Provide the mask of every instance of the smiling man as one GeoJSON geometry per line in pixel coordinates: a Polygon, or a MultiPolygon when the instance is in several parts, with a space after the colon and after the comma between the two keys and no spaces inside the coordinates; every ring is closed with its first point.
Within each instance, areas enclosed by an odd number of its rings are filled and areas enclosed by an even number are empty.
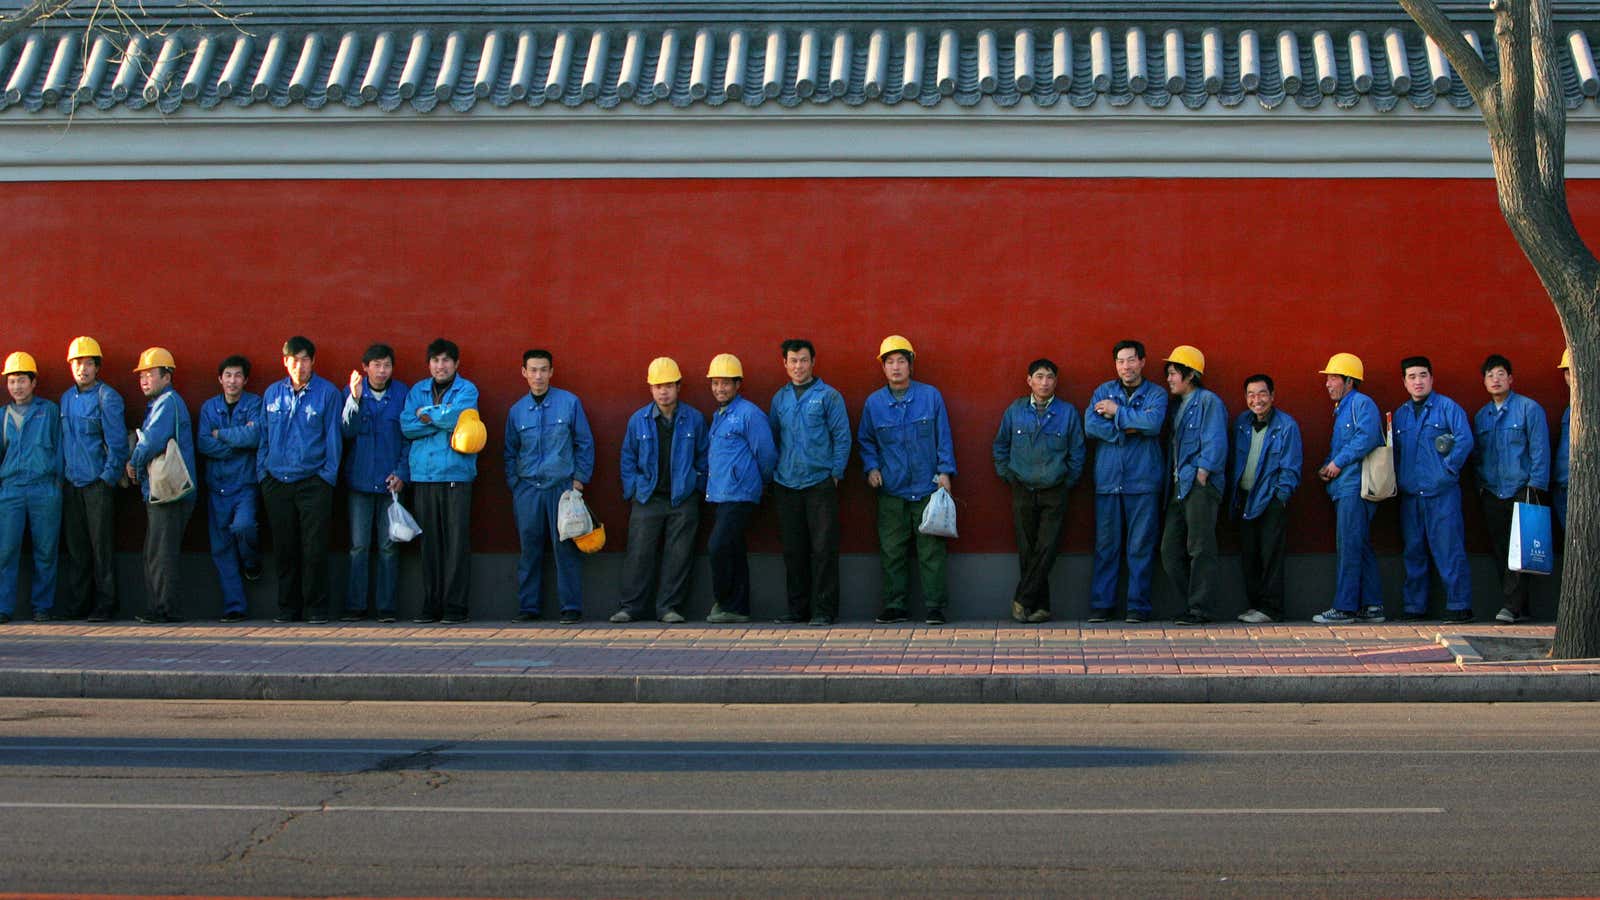
{"type": "Polygon", "coordinates": [[[260,443],[262,398],[245,390],[252,367],[248,359],[238,354],[222,359],[217,369],[221,393],[207,400],[201,407],[196,448],[206,460],[207,516],[211,555],[222,587],[222,623],[234,623],[248,619],[248,605],[242,581],[260,578],[261,567],[258,543],[257,489],[258,483],[256,453],[260,443]]]}
{"type": "Polygon", "coordinates": [[[1329,453],[1318,474],[1335,506],[1337,573],[1333,607],[1312,618],[1318,624],[1382,623],[1385,617],[1377,564],[1370,537],[1370,526],[1378,505],[1361,497],[1361,468],[1366,455],[1383,443],[1382,420],[1376,403],[1360,390],[1364,377],[1364,364],[1352,353],[1335,353],[1323,370],[1325,388],[1334,405],[1332,433],[1329,453]]]}
{"type": "Polygon", "coordinates": [[[1229,475],[1233,515],[1239,519],[1241,558],[1248,609],[1237,618],[1248,624],[1267,624],[1284,618],[1285,579],[1286,505],[1299,484],[1303,453],[1301,431],[1295,419],[1275,406],[1275,385],[1270,375],[1260,373],[1249,376],[1244,383],[1246,410],[1233,421],[1233,452],[1229,475]]]}

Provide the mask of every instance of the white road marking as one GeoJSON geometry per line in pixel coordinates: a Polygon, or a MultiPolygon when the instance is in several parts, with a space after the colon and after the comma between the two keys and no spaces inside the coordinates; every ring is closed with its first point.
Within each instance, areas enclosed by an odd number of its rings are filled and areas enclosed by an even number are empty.
{"type": "Polygon", "coordinates": [[[191,754],[257,754],[261,755],[326,754],[365,756],[390,756],[429,752],[434,755],[465,757],[529,757],[562,756],[704,758],[736,757],[747,759],[754,757],[1073,757],[1202,755],[1207,756],[1363,756],[1418,755],[1457,756],[1508,755],[1600,755],[1600,747],[1540,749],[1508,748],[1292,748],[1288,749],[1065,747],[962,748],[940,747],[841,748],[837,747],[799,748],[791,746],[768,748],[756,743],[724,748],[664,747],[620,748],[550,747],[453,747],[429,750],[439,744],[385,747],[361,746],[283,745],[279,744],[216,746],[141,744],[0,744],[0,752],[38,753],[191,754]]]}
{"type": "Polygon", "coordinates": [[[394,813],[521,816],[755,816],[783,817],[808,816],[974,817],[995,816],[1331,816],[1362,815],[1429,815],[1446,813],[1443,807],[1213,808],[927,808],[923,809],[815,808],[599,808],[323,805],[120,803],[57,802],[0,802],[0,810],[19,810],[197,812],[348,813],[394,813]]]}

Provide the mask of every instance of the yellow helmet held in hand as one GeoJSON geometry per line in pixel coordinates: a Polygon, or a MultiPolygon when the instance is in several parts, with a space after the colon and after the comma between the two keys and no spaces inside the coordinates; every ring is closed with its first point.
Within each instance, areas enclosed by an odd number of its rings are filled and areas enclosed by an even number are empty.
{"type": "Polygon", "coordinates": [[[87,336],[80,336],[73,339],[69,344],[66,357],[69,362],[74,359],[89,357],[94,357],[98,358],[103,356],[100,345],[94,338],[87,336]]]}
{"type": "Polygon", "coordinates": [[[476,409],[469,408],[460,413],[455,427],[452,432],[450,443],[453,450],[459,453],[471,455],[479,453],[485,448],[487,440],[487,431],[476,409]]]}
{"type": "Polygon", "coordinates": [[[712,358],[706,378],[738,378],[742,379],[743,375],[741,362],[735,355],[727,353],[721,353],[712,358]]]}
{"type": "Polygon", "coordinates": [[[915,352],[911,343],[907,338],[897,334],[893,334],[883,339],[880,345],[877,356],[880,361],[891,352],[902,351],[914,360],[915,352]]]}
{"type": "Polygon", "coordinates": [[[37,375],[37,366],[35,360],[29,353],[22,351],[15,351],[7,356],[4,366],[4,375],[24,373],[37,375]]]}
{"type": "Polygon", "coordinates": [[[155,368],[176,368],[175,361],[170,352],[164,348],[158,347],[152,347],[143,351],[140,355],[137,365],[132,371],[136,373],[142,371],[155,368]]]}
{"type": "Polygon", "coordinates": [[[1198,374],[1204,374],[1205,360],[1204,354],[1196,347],[1189,345],[1181,345],[1174,348],[1164,362],[1180,364],[1194,370],[1198,374]]]}
{"type": "Polygon", "coordinates": [[[1558,369],[1571,369],[1571,352],[1570,347],[1564,349],[1558,369]]]}
{"type": "Polygon", "coordinates": [[[647,373],[647,383],[651,385],[671,384],[682,380],[681,370],[674,359],[667,357],[658,357],[650,362],[647,373]]]}
{"type": "Polygon", "coordinates": [[[1319,374],[1332,375],[1352,378],[1358,380],[1364,380],[1364,367],[1360,358],[1353,354],[1342,352],[1333,355],[1329,360],[1326,366],[1319,374]]]}
{"type": "Polygon", "coordinates": [[[606,534],[603,524],[597,524],[593,530],[572,539],[575,546],[582,552],[589,554],[597,552],[604,547],[606,540],[606,534]]]}

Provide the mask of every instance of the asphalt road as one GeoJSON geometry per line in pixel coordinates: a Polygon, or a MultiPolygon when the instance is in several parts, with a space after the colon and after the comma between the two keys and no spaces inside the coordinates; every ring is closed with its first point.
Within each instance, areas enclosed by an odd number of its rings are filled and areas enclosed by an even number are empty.
{"type": "Polygon", "coordinates": [[[1600,790],[1600,705],[1062,706],[616,706],[0,700],[0,891],[499,896],[1538,896],[1600,894],[1600,790]]]}

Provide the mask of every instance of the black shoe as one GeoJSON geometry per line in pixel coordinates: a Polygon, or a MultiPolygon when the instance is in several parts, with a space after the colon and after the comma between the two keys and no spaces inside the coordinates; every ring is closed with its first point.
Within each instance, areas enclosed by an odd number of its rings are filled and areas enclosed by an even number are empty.
{"type": "Polygon", "coordinates": [[[1399,621],[1411,623],[1418,622],[1427,621],[1429,617],[1425,612],[1402,612],[1398,619],[1399,621]]]}
{"type": "Polygon", "coordinates": [[[1203,613],[1197,610],[1188,610],[1183,614],[1173,619],[1174,624],[1185,626],[1196,626],[1208,624],[1211,620],[1203,613]]]}
{"type": "Polygon", "coordinates": [[[820,627],[830,626],[835,623],[834,617],[826,615],[815,615],[809,621],[809,626],[820,627]]]}
{"type": "Polygon", "coordinates": [[[908,618],[904,610],[899,608],[886,608],[876,617],[875,622],[879,624],[895,624],[907,622],[908,618]]]}
{"type": "Polygon", "coordinates": [[[247,613],[238,611],[231,611],[223,614],[219,619],[220,623],[229,624],[246,621],[248,617],[247,613]]]}
{"type": "Polygon", "coordinates": [[[791,625],[804,623],[808,620],[805,617],[792,614],[785,614],[775,619],[773,623],[783,625],[791,625]]]}
{"type": "Polygon", "coordinates": [[[559,623],[565,625],[575,624],[582,621],[582,614],[578,611],[563,610],[560,615],[559,623]]]}
{"type": "Polygon", "coordinates": [[[946,617],[943,608],[931,608],[926,611],[925,620],[925,624],[932,625],[942,625],[946,624],[946,617]]]}
{"type": "Polygon", "coordinates": [[[1443,624],[1462,624],[1474,622],[1474,615],[1471,609],[1462,609],[1460,610],[1447,610],[1440,619],[1443,624]]]}
{"type": "Polygon", "coordinates": [[[60,618],[47,611],[34,611],[32,618],[35,623],[40,623],[56,621],[60,618]]]}
{"type": "Polygon", "coordinates": [[[440,620],[442,624],[464,624],[470,621],[469,615],[461,614],[446,614],[440,620]]]}
{"type": "Polygon", "coordinates": [[[418,615],[411,620],[415,624],[435,624],[441,620],[437,617],[424,613],[418,615]]]}
{"type": "Polygon", "coordinates": [[[299,613],[281,613],[274,618],[275,623],[284,624],[297,623],[302,619],[299,613]]]}
{"type": "Polygon", "coordinates": [[[394,612],[380,612],[376,620],[379,624],[391,624],[396,622],[398,620],[394,612]]]}
{"type": "Polygon", "coordinates": [[[111,621],[113,617],[110,612],[100,610],[96,610],[89,613],[86,617],[86,621],[92,623],[101,623],[111,621]]]}
{"type": "Polygon", "coordinates": [[[315,625],[326,624],[329,622],[329,617],[323,613],[313,613],[307,615],[306,620],[307,624],[315,625]]]}
{"type": "Polygon", "coordinates": [[[253,568],[246,568],[242,569],[242,575],[244,579],[251,582],[255,582],[260,580],[263,573],[261,567],[258,566],[253,568]]]}
{"type": "Polygon", "coordinates": [[[540,613],[523,611],[514,616],[511,622],[521,624],[536,622],[541,618],[540,613]]]}
{"type": "Polygon", "coordinates": [[[1150,617],[1148,613],[1137,611],[1129,611],[1124,619],[1124,623],[1137,625],[1148,623],[1150,617]]]}
{"type": "Polygon", "coordinates": [[[10,614],[0,613],[0,624],[4,624],[8,623],[12,621],[12,617],[10,614]]]}
{"type": "Polygon", "coordinates": [[[363,621],[368,617],[364,609],[359,611],[349,611],[340,616],[340,622],[356,622],[363,621]]]}
{"type": "Polygon", "coordinates": [[[173,624],[185,621],[180,617],[164,613],[143,613],[135,616],[135,621],[141,624],[173,624]]]}
{"type": "Polygon", "coordinates": [[[1091,609],[1086,621],[1091,624],[1096,624],[1109,622],[1114,616],[1114,607],[1107,607],[1101,608],[1097,607],[1091,609]]]}

